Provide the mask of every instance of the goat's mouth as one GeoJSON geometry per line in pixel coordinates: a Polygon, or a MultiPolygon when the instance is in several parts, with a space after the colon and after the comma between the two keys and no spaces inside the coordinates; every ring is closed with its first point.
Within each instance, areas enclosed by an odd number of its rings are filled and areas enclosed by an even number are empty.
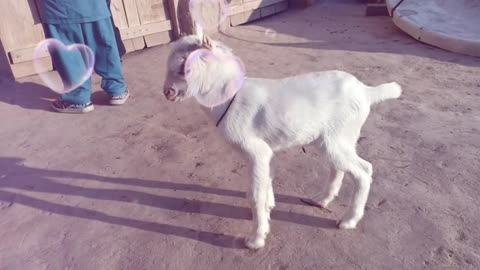
{"type": "Polygon", "coordinates": [[[172,89],[169,89],[164,92],[166,99],[172,102],[176,102],[181,101],[182,97],[181,93],[172,89]]]}
{"type": "Polygon", "coordinates": [[[177,95],[169,95],[165,97],[167,98],[166,99],[169,101],[173,102],[177,102],[179,98],[178,97],[177,95]]]}

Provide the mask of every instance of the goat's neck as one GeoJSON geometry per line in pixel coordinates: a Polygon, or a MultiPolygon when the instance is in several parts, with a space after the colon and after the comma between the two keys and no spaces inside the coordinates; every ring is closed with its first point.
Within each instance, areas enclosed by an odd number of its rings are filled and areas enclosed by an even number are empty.
{"type": "MultiPolygon", "coordinates": [[[[201,107],[206,113],[209,117],[215,126],[218,122],[226,112],[231,102],[234,97],[231,97],[224,102],[216,106],[212,107],[201,106],[201,107]]],[[[225,119],[221,120],[224,121],[224,120],[225,119]]]]}

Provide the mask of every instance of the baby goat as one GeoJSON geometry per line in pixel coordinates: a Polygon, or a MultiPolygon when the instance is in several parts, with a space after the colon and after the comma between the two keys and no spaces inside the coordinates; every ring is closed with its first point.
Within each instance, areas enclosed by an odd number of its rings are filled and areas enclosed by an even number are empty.
{"type": "MultiPolygon", "coordinates": [[[[364,84],[351,74],[335,70],[333,71],[314,72],[280,79],[246,78],[235,96],[227,98],[222,104],[211,107],[201,105],[219,128],[226,141],[241,151],[249,162],[252,184],[247,193],[252,207],[254,225],[252,233],[245,239],[246,246],[251,249],[258,249],[264,246],[266,238],[270,230],[270,213],[275,205],[274,195],[270,173],[270,163],[275,151],[290,147],[312,144],[323,150],[329,158],[331,171],[328,188],[313,199],[319,206],[326,207],[338,195],[345,172],[350,173],[356,183],[352,205],[338,224],[340,229],[354,229],[363,216],[372,180],[372,165],[357,155],[356,145],[361,129],[369,114],[371,105],[387,99],[394,99],[400,97],[402,91],[400,86],[394,82],[371,87],[364,84]]],[[[167,75],[164,87],[164,95],[169,101],[177,102],[192,96],[204,98],[221,96],[230,81],[237,79],[242,69],[231,64],[225,65],[206,57],[201,57],[189,67],[185,67],[186,60],[191,53],[198,50],[207,50],[215,56],[234,56],[230,48],[218,41],[212,40],[202,34],[181,37],[174,44],[168,60],[167,75]]]]}

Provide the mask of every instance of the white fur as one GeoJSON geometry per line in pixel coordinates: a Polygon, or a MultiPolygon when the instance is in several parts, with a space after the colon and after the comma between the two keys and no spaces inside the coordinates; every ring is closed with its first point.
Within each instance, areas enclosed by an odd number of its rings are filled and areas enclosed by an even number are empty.
{"type": "MultiPolygon", "coordinates": [[[[330,161],[331,172],[327,189],[313,199],[325,208],[338,195],[345,172],[350,173],[356,184],[352,205],[338,224],[341,229],[352,229],[362,219],[372,180],[372,165],[357,155],[356,146],[361,128],[368,116],[372,104],[388,99],[398,98],[401,94],[401,87],[396,83],[383,84],[375,87],[368,87],[350,73],[335,71],[314,72],[281,79],[247,78],[228,111],[218,127],[227,142],[233,145],[243,153],[249,164],[252,183],[248,195],[253,213],[254,226],[251,233],[246,239],[246,245],[253,250],[263,247],[270,228],[270,212],[275,207],[275,202],[270,173],[270,161],[276,151],[292,147],[313,144],[326,153],[330,161]]],[[[216,95],[224,89],[226,82],[235,77],[231,68],[226,68],[218,63],[210,63],[206,60],[192,68],[195,80],[186,80],[186,88],[198,88],[200,95],[216,95]]],[[[202,44],[200,37],[189,36],[176,42],[169,60],[169,68],[165,88],[170,100],[176,101],[186,98],[181,94],[187,90],[174,88],[178,80],[171,76],[179,66],[171,63],[181,62],[177,51],[188,43],[202,44]]],[[[203,107],[215,124],[224,112],[231,99],[229,98],[222,104],[213,108],[203,107]]],[[[213,54],[232,54],[229,48],[214,40],[213,54]]]]}

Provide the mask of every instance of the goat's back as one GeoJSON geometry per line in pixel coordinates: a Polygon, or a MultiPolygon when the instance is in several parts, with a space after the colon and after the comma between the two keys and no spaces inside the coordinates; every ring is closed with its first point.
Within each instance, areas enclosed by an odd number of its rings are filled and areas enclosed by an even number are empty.
{"type": "Polygon", "coordinates": [[[370,105],[365,93],[366,86],[352,75],[341,71],[324,71],[304,74],[277,80],[271,79],[248,78],[243,87],[229,113],[228,121],[235,125],[233,129],[237,135],[231,134],[233,136],[257,136],[268,142],[273,149],[279,149],[291,146],[307,144],[333,130],[337,130],[353,119],[365,119],[368,114],[370,105]]]}

